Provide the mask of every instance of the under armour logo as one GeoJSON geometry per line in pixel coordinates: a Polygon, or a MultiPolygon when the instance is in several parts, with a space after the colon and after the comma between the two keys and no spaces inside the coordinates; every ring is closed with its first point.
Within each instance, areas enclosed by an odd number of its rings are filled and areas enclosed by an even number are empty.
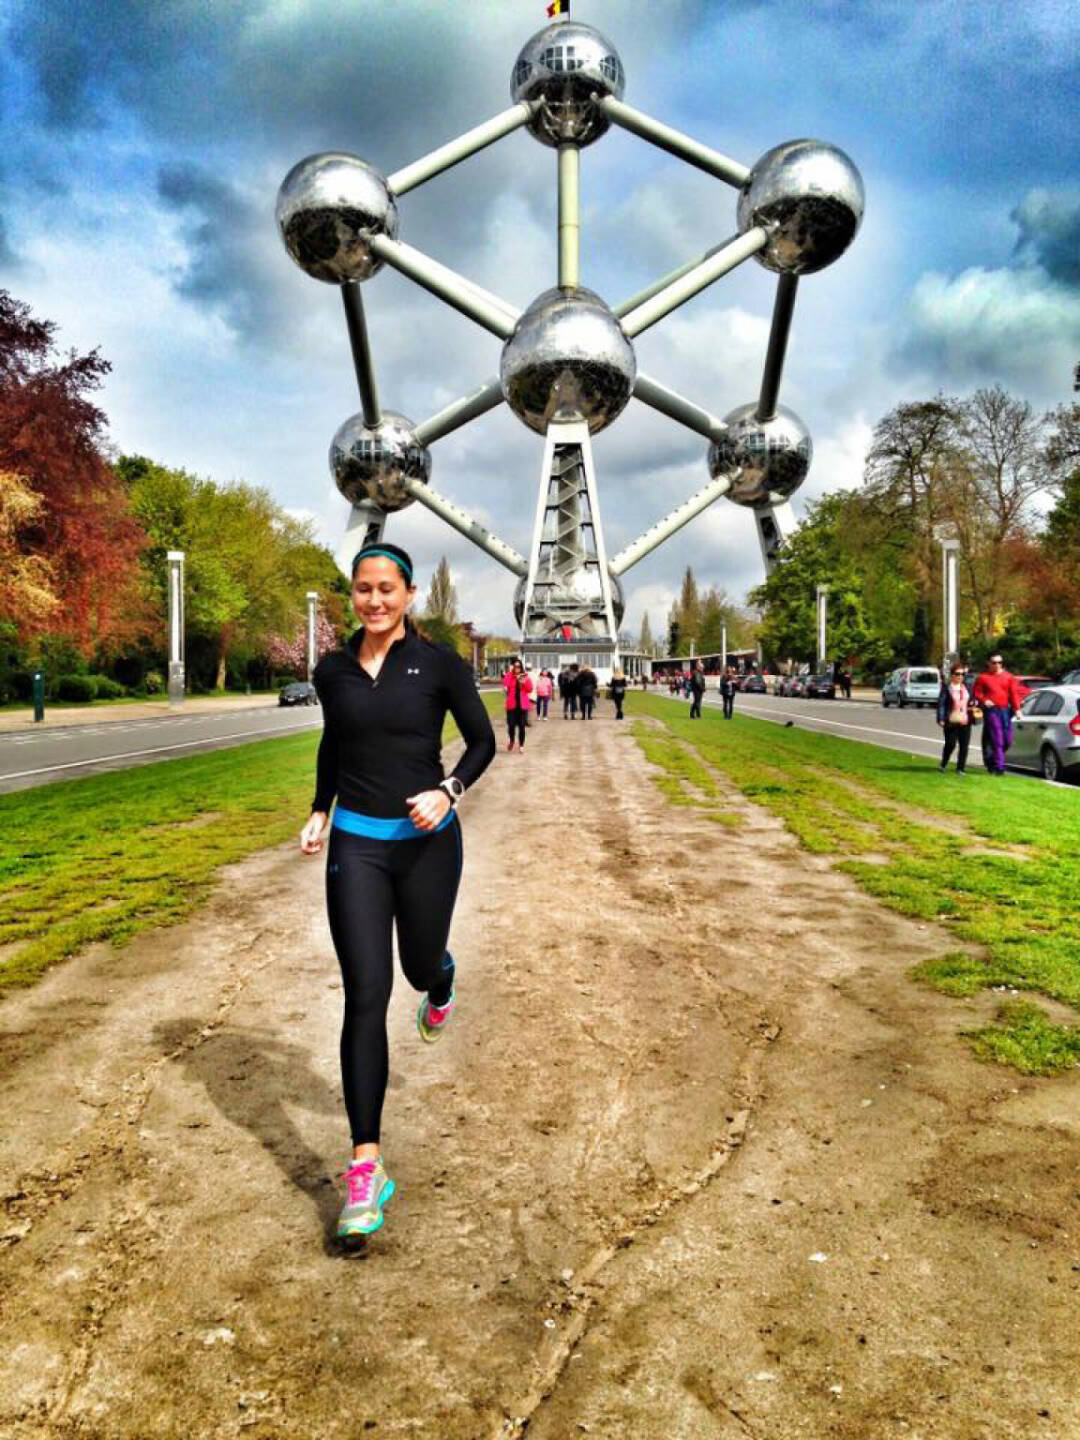
{"type": "Polygon", "coordinates": [[[410,675],[416,675],[420,673],[419,668],[407,668],[406,673],[410,675]]]}

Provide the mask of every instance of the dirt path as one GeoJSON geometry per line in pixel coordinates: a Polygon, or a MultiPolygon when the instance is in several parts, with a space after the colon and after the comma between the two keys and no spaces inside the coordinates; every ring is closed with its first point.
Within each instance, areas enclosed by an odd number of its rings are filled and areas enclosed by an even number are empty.
{"type": "Polygon", "coordinates": [[[534,727],[525,756],[501,754],[465,812],[466,883],[455,927],[461,1009],[444,1043],[424,1048],[413,1031],[413,997],[399,977],[393,1002],[385,1154],[400,1190],[366,1259],[339,1258],[331,1239],[345,1138],[336,1056],[341,994],[323,915],[320,864],[279,849],[232,868],[199,918],[119,951],[93,950],[0,1007],[0,1168],[7,1217],[0,1221],[0,1434],[10,1438],[390,1437],[657,1440],[1080,1437],[1080,1077],[1037,1083],[971,1062],[956,1036],[973,1011],[915,988],[904,971],[948,938],[884,911],[823,861],[802,854],[774,819],[731,797],[743,824],[729,829],[658,799],[629,730],[606,719],[534,727]]]}

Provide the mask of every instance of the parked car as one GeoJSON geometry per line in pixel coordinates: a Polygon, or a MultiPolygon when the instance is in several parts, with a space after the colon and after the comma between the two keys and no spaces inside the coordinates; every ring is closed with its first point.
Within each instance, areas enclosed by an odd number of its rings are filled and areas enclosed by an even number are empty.
{"type": "Polygon", "coordinates": [[[921,666],[911,666],[894,670],[885,681],[882,687],[881,697],[883,707],[887,709],[891,703],[901,708],[912,705],[922,708],[926,706],[936,706],[941,686],[941,677],[937,667],[921,666]]]}
{"type": "Polygon", "coordinates": [[[763,677],[754,673],[747,678],[742,688],[745,693],[754,693],[763,694],[767,693],[767,686],[763,677]]]}
{"type": "Polygon", "coordinates": [[[1080,685],[1080,669],[1074,669],[1063,676],[1056,683],[1060,685],[1080,685]]]}
{"type": "Polygon", "coordinates": [[[1053,685],[1054,681],[1050,677],[1042,676],[1017,676],[1022,698],[1030,693],[1053,685]]]}
{"type": "Polygon", "coordinates": [[[805,694],[807,698],[822,698],[835,699],[836,693],[835,682],[831,676],[826,674],[816,674],[808,678],[805,685],[805,694]]]}
{"type": "Polygon", "coordinates": [[[784,692],[786,696],[797,698],[802,698],[805,694],[805,677],[798,675],[786,676],[784,692]]]}
{"type": "Polygon", "coordinates": [[[315,688],[310,682],[295,682],[285,686],[279,693],[279,706],[315,705],[319,703],[315,688]]]}
{"type": "Polygon", "coordinates": [[[1008,765],[1038,771],[1045,779],[1059,781],[1080,779],[1080,683],[1044,686],[1025,697],[1013,723],[1013,743],[1008,752],[1008,765]]]}

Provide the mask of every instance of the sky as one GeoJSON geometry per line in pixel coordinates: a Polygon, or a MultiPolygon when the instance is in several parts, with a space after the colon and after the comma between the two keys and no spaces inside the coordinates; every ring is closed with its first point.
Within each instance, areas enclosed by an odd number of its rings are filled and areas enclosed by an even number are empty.
{"type": "MultiPolygon", "coordinates": [[[[0,285],[57,325],[60,346],[99,350],[113,367],[101,396],[114,447],[214,478],[262,485],[336,552],[349,510],[326,468],[331,436],[360,407],[337,288],[308,278],[287,256],[273,223],[277,188],[294,162],[317,151],[348,150],[387,174],[506,108],[515,56],[547,19],[539,0],[0,0],[0,285]]],[[[573,19],[597,26],[617,48],[626,74],[625,102],[749,165],[778,143],[808,135],[841,147],[860,168],[868,197],[861,231],[840,261],[801,282],[780,398],[809,426],[815,461],[793,505],[859,482],[874,424],[898,403],[1000,383],[1042,410],[1071,400],[1072,367],[1080,360],[1080,8],[1073,1],[877,0],[572,0],[573,19]]],[[[555,153],[521,130],[400,199],[400,237],[521,308],[556,280],[555,153]]],[[[582,282],[614,304],[735,232],[736,191],[615,128],[581,153],[582,282]]],[[[752,259],[635,341],[639,367],[719,416],[757,397],[776,278],[752,259]]],[[[418,423],[497,373],[500,341],[385,267],[363,287],[380,401],[418,423]]],[[[614,553],[707,481],[706,441],[634,401],[593,443],[607,552],[614,553]]],[[[525,554],[529,546],[543,443],[503,406],[433,445],[431,484],[525,554]]],[[[686,567],[739,602],[764,576],[751,513],[722,499],[623,577],[631,633],[645,612],[660,633],[686,567]]],[[[511,634],[514,577],[417,504],[389,517],[386,536],[412,551],[421,587],[442,554],[449,558],[463,618],[511,634]]]]}

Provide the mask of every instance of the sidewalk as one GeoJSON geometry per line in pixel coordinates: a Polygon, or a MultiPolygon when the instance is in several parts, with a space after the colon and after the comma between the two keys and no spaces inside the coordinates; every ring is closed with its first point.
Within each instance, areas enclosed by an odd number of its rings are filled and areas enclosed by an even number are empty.
{"type": "Polygon", "coordinates": [[[277,697],[270,695],[236,695],[223,697],[189,697],[179,706],[170,708],[166,698],[130,704],[104,702],[80,706],[58,707],[46,705],[44,720],[35,726],[32,706],[0,713],[0,732],[33,729],[58,728],[112,722],[164,718],[215,711],[233,711],[277,706],[277,697]]]}

